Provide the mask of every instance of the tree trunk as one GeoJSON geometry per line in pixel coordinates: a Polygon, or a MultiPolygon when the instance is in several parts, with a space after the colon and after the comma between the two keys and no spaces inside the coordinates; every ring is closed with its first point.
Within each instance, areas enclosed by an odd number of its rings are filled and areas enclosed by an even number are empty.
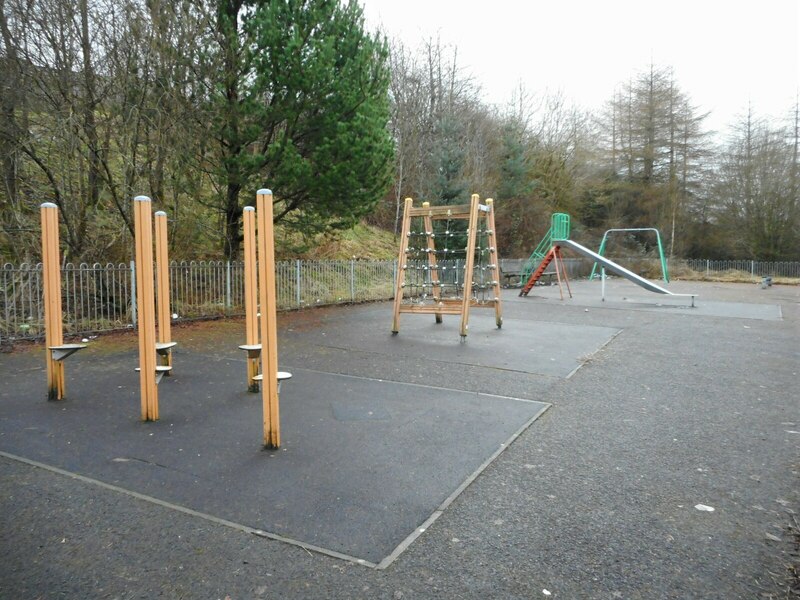
{"type": "MultiPolygon", "coordinates": [[[[12,214],[16,215],[17,203],[17,184],[16,163],[18,130],[15,117],[17,99],[23,99],[24,95],[19,94],[20,87],[19,64],[17,55],[8,25],[4,0],[0,0],[0,31],[3,37],[6,60],[5,68],[3,73],[6,89],[2,95],[2,110],[0,126],[0,134],[3,140],[2,166],[4,187],[8,204],[11,209],[12,214]]],[[[5,221],[6,215],[0,214],[5,221]]]]}
{"type": "Polygon", "coordinates": [[[229,182],[227,186],[225,216],[225,229],[224,252],[226,260],[237,260],[240,246],[240,237],[239,228],[240,220],[243,211],[239,206],[239,194],[241,190],[241,184],[229,182]]]}
{"type": "Polygon", "coordinates": [[[223,131],[221,137],[222,159],[226,183],[226,194],[224,208],[225,222],[224,255],[227,260],[234,260],[238,257],[240,241],[239,236],[239,226],[242,210],[239,205],[239,194],[242,188],[242,170],[239,163],[243,148],[240,129],[239,85],[242,75],[240,71],[239,42],[239,15],[242,5],[242,0],[226,0],[221,3],[218,24],[218,30],[222,37],[225,71],[222,75],[225,86],[225,98],[226,102],[223,131]]]}
{"type": "Polygon", "coordinates": [[[95,78],[91,57],[92,46],[91,45],[88,18],[88,0],[81,0],[79,5],[81,22],[81,44],[83,63],[84,89],[84,133],[86,137],[87,150],[89,163],[87,177],[87,201],[89,206],[93,207],[98,204],[100,192],[100,159],[99,155],[100,147],[94,110],[96,101],[95,78]]]}

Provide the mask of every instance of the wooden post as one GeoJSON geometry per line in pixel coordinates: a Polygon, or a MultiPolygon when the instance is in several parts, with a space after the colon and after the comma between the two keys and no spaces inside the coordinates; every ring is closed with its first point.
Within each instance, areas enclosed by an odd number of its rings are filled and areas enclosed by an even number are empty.
{"type": "Polygon", "coordinates": [[[140,376],[141,418],[145,421],[158,421],[158,393],[156,381],[156,339],[155,335],[153,251],[151,201],[148,196],[137,196],[133,202],[135,233],[135,249],[138,316],[138,336],[140,376]]]}
{"type": "Polygon", "coordinates": [[[473,278],[474,258],[478,224],[479,194],[472,194],[471,198],[469,222],[467,233],[467,240],[463,295],[464,295],[461,315],[460,334],[463,340],[467,335],[468,329],[469,311],[471,302],[473,278]]]}
{"type": "MultiPolygon", "coordinates": [[[[246,346],[252,348],[259,344],[258,320],[258,288],[256,250],[256,216],[254,207],[244,207],[243,212],[244,270],[244,293],[246,336],[246,346]]],[[[256,393],[259,391],[259,384],[254,378],[259,373],[259,353],[248,350],[247,373],[248,391],[256,393]]]]}
{"type": "MultiPolygon", "coordinates": [[[[433,227],[433,220],[430,214],[426,214],[423,218],[426,235],[428,254],[428,264],[431,277],[432,289],[432,295],[436,303],[440,302],[441,290],[439,278],[438,263],[436,255],[436,248],[433,227]]],[[[442,312],[435,313],[435,323],[442,323],[442,312]]],[[[423,202],[423,208],[429,208],[430,202],[423,202]]]]}
{"type": "Polygon", "coordinates": [[[278,373],[276,307],[275,273],[273,218],[273,195],[269,189],[262,189],[257,191],[258,264],[260,312],[260,335],[262,342],[261,358],[262,362],[262,391],[264,438],[264,447],[269,448],[280,448],[280,423],[278,389],[278,373]]]}
{"type": "Polygon", "coordinates": [[[49,400],[61,400],[64,396],[64,362],[55,360],[51,348],[63,345],[63,336],[59,247],[58,208],[54,203],[43,203],[40,208],[42,231],[42,253],[46,347],[47,379],[49,400]]]}
{"type": "Polygon", "coordinates": [[[405,278],[405,268],[407,260],[407,253],[410,227],[410,212],[413,206],[413,200],[406,197],[404,207],[403,225],[401,232],[401,240],[397,266],[397,274],[393,312],[392,333],[396,335],[399,331],[399,326],[400,308],[402,301],[404,289],[403,285],[405,278]]]}
{"type": "Polygon", "coordinates": [[[495,223],[495,209],[492,198],[487,198],[486,203],[489,208],[489,212],[486,218],[487,229],[489,229],[488,239],[491,264],[495,264],[492,273],[496,324],[499,329],[502,325],[501,286],[500,283],[500,268],[499,264],[500,260],[499,253],[497,249],[497,241],[495,223]]]}
{"type": "MultiPolygon", "coordinates": [[[[156,262],[157,305],[158,336],[157,341],[163,349],[158,354],[161,359],[161,364],[165,366],[172,366],[172,354],[168,346],[171,342],[171,321],[170,298],[169,268],[167,234],[167,216],[165,212],[159,210],[155,215],[155,240],[156,262]]],[[[163,374],[168,376],[171,372],[167,371],[163,374]]]]}

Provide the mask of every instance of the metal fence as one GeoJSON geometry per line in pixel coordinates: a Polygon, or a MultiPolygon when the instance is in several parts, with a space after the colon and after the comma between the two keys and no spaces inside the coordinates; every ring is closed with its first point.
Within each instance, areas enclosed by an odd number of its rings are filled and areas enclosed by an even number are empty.
{"type": "MultiPolygon", "coordinates": [[[[500,263],[502,279],[502,284],[514,284],[519,283],[519,279],[521,272],[528,260],[529,259],[501,259],[500,263]]],[[[562,262],[568,277],[572,279],[588,276],[591,271],[592,266],[592,262],[582,258],[564,258],[562,262]]],[[[555,267],[552,262],[547,271],[554,271],[555,267]]]]}
{"type": "Polygon", "coordinates": [[[792,262],[786,261],[770,262],[750,260],[720,260],[688,259],[675,261],[677,265],[682,265],[694,271],[707,274],[729,272],[739,272],[748,273],[753,277],[762,277],[766,276],[792,278],[800,278],[800,262],[792,262]]]}
{"type": "MultiPolygon", "coordinates": [[[[396,261],[297,261],[282,261],[276,264],[276,288],[278,309],[284,310],[331,304],[383,300],[393,298],[396,275],[396,261]]],[[[75,334],[131,328],[136,324],[135,273],[134,264],[83,264],[66,264],[62,270],[62,303],[65,334],[75,334]]],[[[243,263],[228,261],[190,261],[170,264],[171,310],[180,319],[242,315],[244,311],[243,263]]],[[[44,325],[42,269],[41,264],[5,264],[0,271],[0,340],[41,338],[44,325]]],[[[800,262],[682,260],[671,262],[670,269],[681,266],[703,275],[734,271],[757,278],[764,276],[800,278],[800,262]]],[[[588,276],[592,265],[590,260],[569,259],[564,261],[570,277],[588,276]]],[[[503,274],[517,274],[524,259],[501,259],[500,264],[503,274]]],[[[629,265],[640,273],[646,265],[629,265]]],[[[656,271],[645,276],[659,277],[656,271]]],[[[510,279],[503,284],[517,283],[510,279]]]]}
{"type": "MultiPolygon", "coordinates": [[[[383,300],[393,297],[396,261],[298,261],[276,263],[276,288],[278,309],[283,310],[330,304],[383,300]]],[[[132,328],[136,325],[135,271],[134,264],[83,264],[68,264],[62,268],[62,308],[65,335],[132,328]]],[[[172,262],[170,266],[171,309],[176,318],[183,319],[240,315],[244,313],[244,271],[242,262],[222,261],[172,262]]],[[[42,264],[5,264],[0,271],[0,340],[41,338],[44,334],[42,264]]]]}

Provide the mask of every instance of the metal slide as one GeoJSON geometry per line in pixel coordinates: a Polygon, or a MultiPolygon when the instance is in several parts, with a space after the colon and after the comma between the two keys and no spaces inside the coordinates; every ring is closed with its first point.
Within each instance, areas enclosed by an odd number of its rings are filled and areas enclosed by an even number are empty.
{"type": "Polygon", "coordinates": [[[562,240],[554,240],[553,245],[565,246],[591,259],[605,267],[606,269],[619,275],[652,292],[676,296],[690,297],[695,298],[697,294],[676,294],[638,275],[616,263],[577,243],[571,240],[566,239],[562,240]]]}

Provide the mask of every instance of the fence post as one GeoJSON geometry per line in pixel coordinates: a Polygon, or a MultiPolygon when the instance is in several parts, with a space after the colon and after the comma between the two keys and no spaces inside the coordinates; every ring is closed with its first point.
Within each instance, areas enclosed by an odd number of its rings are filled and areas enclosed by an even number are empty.
{"type": "Polygon", "coordinates": [[[707,259],[706,262],[706,277],[708,280],[710,273],[710,259],[707,259]]]}
{"type": "Polygon", "coordinates": [[[754,270],[755,261],[753,260],[751,260],[751,276],[754,276],[754,270]]]}
{"type": "Polygon", "coordinates": [[[355,267],[354,269],[355,261],[351,258],[350,265],[350,280],[351,298],[351,302],[355,302],[355,267]]]}
{"type": "Polygon", "coordinates": [[[296,262],[296,283],[295,281],[296,289],[296,303],[298,308],[301,308],[301,260],[297,259],[296,262]]]}
{"type": "Polygon", "coordinates": [[[231,263],[229,259],[226,263],[226,308],[230,310],[232,306],[231,289],[231,263]]]}
{"type": "Polygon", "coordinates": [[[397,291],[396,287],[397,277],[398,263],[397,259],[393,259],[393,265],[392,263],[393,270],[393,274],[392,278],[393,284],[393,297],[396,295],[397,291]]]}
{"type": "Polygon", "coordinates": [[[136,284],[135,265],[135,261],[131,260],[130,263],[131,292],[131,315],[132,325],[134,329],[137,327],[137,315],[136,292],[136,284]]]}

